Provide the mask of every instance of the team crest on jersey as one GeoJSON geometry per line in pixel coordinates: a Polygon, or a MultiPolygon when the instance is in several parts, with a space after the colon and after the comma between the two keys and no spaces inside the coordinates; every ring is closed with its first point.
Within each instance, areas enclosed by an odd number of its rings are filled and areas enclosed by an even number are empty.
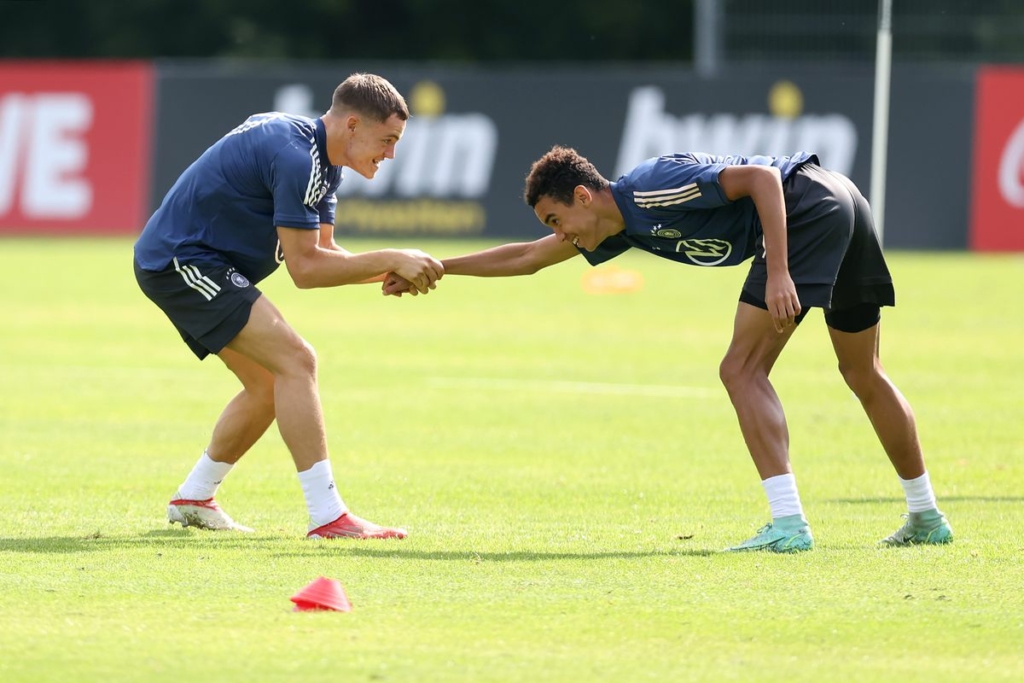
{"type": "Polygon", "coordinates": [[[693,264],[704,266],[716,266],[726,261],[730,256],[733,246],[727,241],[719,239],[686,239],[678,241],[675,251],[684,254],[693,264]]]}
{"type": "Polygon", "coordinates": [[[232,284],[239,288],[247,288],[250,284],[249,280],[243,275],[236,271],[231,273],[230,278],[232,284]]]}
{"type": "Polygon", "coordinates": [[[314,206],[322,200],[327,193],[328,183],[325,181],[320,184],[319,188],[315,191],[311,198],[311,201],[309,202],[310,206],[314,206]]]}
{"type": "Polygon", "coordinates": [[[676,229],[666,228],[660,228],[655,231],[655,235],[658,237],[674,239],[680,237],[682,233],[676,229]]]}

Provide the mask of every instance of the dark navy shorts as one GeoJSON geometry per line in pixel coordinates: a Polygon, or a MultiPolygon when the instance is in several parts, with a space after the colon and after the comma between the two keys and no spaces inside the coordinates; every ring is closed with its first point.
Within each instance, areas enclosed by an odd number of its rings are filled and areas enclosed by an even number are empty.
{"type": "MultiPolygon", "coordinates": [[[[819,307],[825,310],[827,323],[843,331],[861,331],[842,328],[861,326],[873,309],[895,305],[894,287],[874,227],[870,207],[856,186],[845,176],[809,163],[796,170],[783,184],[787,215],[787,235],[789,268],[803,309],[819,307]],[[852,319],[833,325],[832,320],[852,319]]],[[[764,308],[767,271],[762,236],[758,240],[754,259],[743,289],[741,300],[764,308]]]]}
{"type": "Polygon", "coordinates": [[[220,352],[247,324],[252,306],[261,295],[260,291],[233,267],[201,264],[182,264],[175,258],[168,267],[160,271],[143,270],[136,261],[134,269],[137,282],[144,293],[166,314],[185,342],[199,359],[220,352]]]}

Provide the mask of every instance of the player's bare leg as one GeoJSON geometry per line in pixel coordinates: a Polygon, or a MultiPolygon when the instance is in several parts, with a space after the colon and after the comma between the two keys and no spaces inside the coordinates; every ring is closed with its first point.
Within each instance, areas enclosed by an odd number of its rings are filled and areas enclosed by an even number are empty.
{"type": "Polygon", "coordinates": [[[274,419],[273,375],[253,361],[229,349],[223,349],[218,355],[244,386],[242,391],[229,402],[215,425],[208,448],[168,505],[168,518],[171,522],[204,529],[247,531],[251,529],[235,522],[213,499],[220,483],[234,465],[266,431],[274,419]]]}
{"type": "Polygon", "coordinates": [[[839,364],[839,369],[847,384],[860,401],[888,457],[896,471],[907,495],[909,513],[908,522],[884,542],[890,545],[906,545],[914,543],[944,543],[952,540],[952,530],[938,509],[926,469],[918,436],[915,417],[910,404],[885,373],[879,357],[880,337],[880,323],[870,328],[856,333],[843,332],[830,327],[829,332],[839,364]]]}
{"type": "Polygon", "coordinates": [[[266,296],[261,296],[252,306],[249,321],[240,333],[228,344],[228,348],[263,367],[271,374],[273,381],[274,410],[281,435],[290,452],[298,470],[303,471],[328,458],[324,423],[317,383],[317,362],[315,351],[290,327],[266,296]]]}
{"type": "Polygon", "coordinates": [[[211,459],[218,462],[235,463],[249,450],[268,429],[275,417],[274,396],[274,376],[262,366],[229,348],[225,348],[218,355],[225,364],[239,379],[244,388],[226,406],[214,428],[207,451],[211,459]]]}
{"type": "Polygon", "coordinates": [[[404,538],[404,530],[381,527],[356,517],[348,512],[335,486],[328,456],[325,427],[317,380],[317,360],[315,352],[285,321],[278,310],[264,295],[253,304],[248,323],[227,347],[265,368],[273,377],[274,412],[281,435],[293,458],[309,508],[311,521],[309,535],[317,537],[404,538]]]}
{"type": "Polygon", "coordinates": [[[760,476],[772,509],[772,522],[761,528],[755,536],[728,550],[768,550],[776,552],[793,552],[813,548],[813,540],[801,507],[789,459],[789,433],[782,404],[769,379],[770,372],[796,327],[792,326],[781,333],[777,332],[770,314],[766,310],[741,302],[737,307],[731,344],[720,366],[720,377],[727,390],[735,410],[745,442],[760,476]]]}
{"type": "Polygon", "coordinates": [[[789,434],[782,404],[769,379],[769,375],[778,357],[795,330],[794,326],[780,334],[776,331],[770,314],[765,310],[741,302],[737,309],[732,340],[719,369],[721,379],[733,404],[745,442],[759,474],[762,479],[791,472],[789,457],[789,434]]]}
{"type": "Polygon", "coordinates": [[[918,437],[915,418],[910,405],[884,372],[879,356],[879,324],[859,333],[848,333],[828,328],[839,364],[839,370],[847,384],[860,401],[889,459],[902,479],[913,479],[925,473],[925,467],[918,437]]]}

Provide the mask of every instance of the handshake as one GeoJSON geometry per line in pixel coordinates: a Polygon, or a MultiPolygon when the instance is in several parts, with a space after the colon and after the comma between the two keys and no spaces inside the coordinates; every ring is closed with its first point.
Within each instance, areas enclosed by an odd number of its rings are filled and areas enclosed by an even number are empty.
{"type": "Polygon", "coordinates": [[[395,250],[396,263],[392,269],[385,273],[382,285],[382,293],[386,296],[395,296],[399,297],[407,293],[413,296],[420,294],[427,294],[431,290],[436,288],[436,283],[444,275],[444,267],[442,263],[424,252],[417,250],[395,250]]]}

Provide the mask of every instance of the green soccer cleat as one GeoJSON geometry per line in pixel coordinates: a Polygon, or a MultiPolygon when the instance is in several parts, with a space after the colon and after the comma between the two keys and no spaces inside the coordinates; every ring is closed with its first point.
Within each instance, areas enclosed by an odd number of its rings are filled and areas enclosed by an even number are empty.
{"type": "Polygon", "coordinates": [[[920,544],[943,544],[952,542],[954,535],[951,527],[943,514],[936,509],[921,512],[905,514],[906,521],[903,526],[890,536],[882,540],[880,544],[888,546],[904,546],[920,544]]]}
{"type": "Polygon", "coordinates": [[[726,548],[726,552],[754,551],[761,550],[779,553],[792,553],[810,550],[814,547],[813,537],[808,523],[799,514],[775,519],[759,529],[755,536],[736,546],[726,548]]]}

